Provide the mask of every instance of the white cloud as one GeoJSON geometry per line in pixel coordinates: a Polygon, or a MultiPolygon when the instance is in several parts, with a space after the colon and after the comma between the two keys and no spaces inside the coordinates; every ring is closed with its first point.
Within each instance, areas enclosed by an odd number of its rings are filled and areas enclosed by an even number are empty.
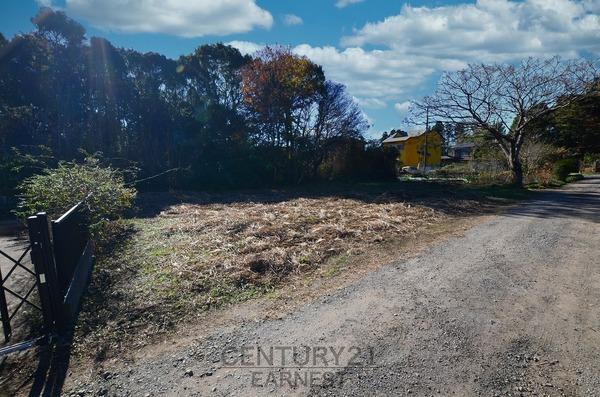
{"type": "Polygon", "coordinates": [[[395,103],[394,107],[397,112],[403,117],[407,115],[411,105],[411,102],[409,101],[405,101],[400,103],[395,103]]]}
{"type": "Polygon", "coordinates": [[[243,55],[252,55],[264,48],[266,44],[260,44],[252,42],[244,41],[238,41],[234,40],[227,43],[226,44],[238,49],[243,55]]]}
{"type": "Polygon", "coordinates": [[[303,24],[303,19],[300,17],[296,15],[292,14],[287,14],[283,16],[283,21],[286,26],[292,26],[299,25],[303,24]]]}
{"type": "Polygon", "coordinates": [[[368,97],[366,98],[354,97],[354,99],[358,104],[364,108],[375,109],[383,109],[387,107],[388,105],[386,102],[380,99],[376,98],[368,97]]]}
{"type": "Polygon", "coordinates": [[[337,0],[336,4],[334,5],[338,8],[344,8],[352,4],[363,2],[365,0],[337,0]]]}
{"type": "Polygon", "coordinates": [[[600,53],[600,17],[597,13],[600,9],[600,0],[527,0],[520,2],[505,0],[479,0],[474,4],[465,4],[437,7],[416,7],[404,6],[399,15],[391,16],[379,22],[367,24],[352,35],[341,40],[344,46],[361,46],[368,45],[383,46],[401,56],[422,56],[431,57],[432,64],[438,59],[450,59],[464,61],[510,61],[529,56],[545,56],[559,54],[568,57],[575,57],[583,51],[600,53]]]}
{"type": "Polygon", "coordinates": [[[209,35],[224,35],[247,32],[257,27],[270,28],[273,23],[273,17],[269,12],[259,7],[254,0],[167,0],[163,1],[155,0],[66,0],[66,10],[70,15],[85,19],[98,28],[133,33],[161,33],[185,37],[197,37],[209,35]]]}
{"type": "Polygon", "coordinates": [[[36,0],[36,3],[43,7],[51,7],[52,5],[52,0],[36,0]]]}
{"type": "Polygon", "coordinates": [[[372,50],[368,51],[358,47],[347,48],[343,50],[332,47],[314,47],[304,44],[294,48],[295,53],[306,56],[323,67],[328,77],[332,79],[346,84],[351,94],[359,97],[376,98],[382,100],[398,97],[417,87],[439,68],[454,69],[464,66],[464,63],[457,63],[451,60],[442,60],[432,64],[431,59],[426,57],[404,57],[393,51],[372,50]]]}

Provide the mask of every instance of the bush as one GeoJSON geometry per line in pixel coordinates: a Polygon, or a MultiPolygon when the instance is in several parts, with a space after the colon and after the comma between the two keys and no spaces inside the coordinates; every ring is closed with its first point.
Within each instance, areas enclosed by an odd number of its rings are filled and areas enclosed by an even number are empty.
{"type": "Polygon", "coordinates": [[[562,150],[544,142],[538,136],[534,135],[526,139],[521,151],[520,156],[524,174],[524,179],[526,183],[535,183],[543,185],[549,185],[553,178],[552,168],[555,161],[564,157],[562,150]]]}
{"type": "Polygon", "coordinates": [[[469,179],[473,177],[476,173],[470,163],[452,163],[442,167],[434,172],[433,175],[440,178],[460,178],[469,179]]]}
{"type": "Polygon", "coordinates": [[[596,153],[588,153],[584,155],[582,160],[581,171],[584,173],[596,173],[600,171],[600,154],[596,153]]]}
{"type": "Polygon", "coordinates": [[[579,160],[570,158],[572,159],[562,159],[555,162],[553,168],[553,175],[557,180],[562,181],[566,181],[567,177],[572,173],[577,173],[579,170],[579,160]]]}
{"type": "Polygon", "coordinates": [[[583,157],[583,165],[585,166],[589,166],[593,165],[596,161],[600,160],[600,154],[598,153],[586,153],[583,157]]]}
{"type": "Polygon", "coordinates": [[[469,182],[476,185],[506,185],[512,183],[512,173],[509,171],[480,171],[473,177],[469,179],[469,182]]]}
{"type": "Polygon", "coordinates": [[[385,180],[395,178],[396,174],[397,158],[398,154],[397,149],[382,147],[379,142],[375,143],[371,142],[366,143],[360,140],[352,139],[353,140],[338,141],[321,163],[317,169],[319,179],[328,181],[385,180]]]}
{"type": "Polygon", "coordinates": [[[115,219],[123,215],[125,211],[131,208],[136,194],[136,190],[125,185],[123,175],[120,171],[110,167],[101,167],[96,158],[89,158],[82,164],[63,162],[54,169],[47,169],[41,174],[27,178],[18,187],[20,202],[16,213],[21,219],[41,211],[47,212],[52,218],[56,218],[65,212],[74,205],[85,199],[88,205],[91,223],[96,223],[106,219],[115,219]]]}

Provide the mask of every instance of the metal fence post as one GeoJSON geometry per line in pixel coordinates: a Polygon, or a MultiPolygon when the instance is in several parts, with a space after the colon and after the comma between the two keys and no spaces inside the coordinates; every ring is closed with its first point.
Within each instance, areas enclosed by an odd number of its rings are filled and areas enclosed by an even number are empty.
{"type": "Polygon", "coordinates": [[[38,284],[43,313],[44,322],[49,331],[61,333],[64,327],[62,311],[62,301],[58,284],[48,218],[46,214],[42,212],[34,216],[28,218],[29,233],[32,246],[32,259],[38,279],[38,284]]]}
{"type": "Polygon", "coordinates": [[[54,332],[53,309],[47,281],[48,278],[43,259],[41,231],[42,226],[40,220],[37,216],[31,216],[27,218],[28,229],[31,246],[31,260],[36,274],[39,294],[41,303],[44,326],[47,332],[54,332]]]}
{"type": "Polygon", "coordinates": [[[2,286],[0,289],[0,314],[3,327],[3,331],[5,339],[5,343],[8,342],[12,333],[12,329],[7,305],[6,297],[3,285],[5,281],[0,269],[0,286],[2,286]]]}

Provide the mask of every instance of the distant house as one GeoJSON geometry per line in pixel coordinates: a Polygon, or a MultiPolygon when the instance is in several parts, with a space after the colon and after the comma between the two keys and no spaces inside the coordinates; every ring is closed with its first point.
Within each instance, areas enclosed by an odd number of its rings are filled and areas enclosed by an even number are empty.
{"type": "Polygon", "coordinates": [[[436,168],[441,165],[442,149],[442,137],[438,132],[432,131],[425,132],[415,135],[409,135],[405,132],[401,131],[392,131],[393,133],[382,142],[385,147],[394,147],[398,149],[398,162],[400,167],[413,167],[421,170],[426,169],[436,168]]]}
{"type": "Polygon", "coordinates": [[[475,150],[475,143],[460,143],[452,146],[448,148],[448,156],[450,160],[457,161],[468,161],[472,159],[474,148],[475,150]]]}

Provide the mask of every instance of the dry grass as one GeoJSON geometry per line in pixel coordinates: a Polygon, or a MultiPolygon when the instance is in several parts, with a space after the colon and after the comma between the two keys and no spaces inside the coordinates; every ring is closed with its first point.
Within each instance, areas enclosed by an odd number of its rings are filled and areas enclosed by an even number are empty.
{"type": "Polygon", "coordinates": [[[158,216],[169,224],[155,242],[159,251],[165,253],[165,266],[184,280],[189,288],[202,289],[208,278],[229,278],[237,287],[269,281],[278,281],[287,276],[313,270],[333,255],[359,253],[371,244],[381,242],[388,238],[397,238],[411,235],[439,220],[444,215],[429,208],[402,203],[367,203],[354,199],[322,198],[312,199],[300,198],[273,204],[254,203],[198,205],[183,204],[170,208],[158,216]]]}
{"type": "Polygon", "coordinates": [[[119,351],[122,344],[145,343],[154,335],[172,327],[175,323],[189,321],[195,314],[212,307],[244,300],[272,291],[284,283],[292,283],[314,273],[331,278],[340,272],[340,266],[323,268],[324,264],[339,263],[350,257],[374,250],[386,243],[408,239],[446,221],[456,214],[480,209],[486,193],[473,196],[473,192],[456,194],[443,187],[444,197],[431,198],[431,188],[426,188],[427,197],[420,200],[413,197],[407,198],[405,192],[365,191],[356,196],[334,195],[300,197],[296,195],[267,202],[269,197],[248,196],[241,200],[224,200],[213,197],[185,197],[183,203],[165,206],[155,216],[135,219],[126,224],[115,224],[118,245],[100,256],[77,332],[75,351],[94,352],[100,360],[108,353],[119,351]]]}

